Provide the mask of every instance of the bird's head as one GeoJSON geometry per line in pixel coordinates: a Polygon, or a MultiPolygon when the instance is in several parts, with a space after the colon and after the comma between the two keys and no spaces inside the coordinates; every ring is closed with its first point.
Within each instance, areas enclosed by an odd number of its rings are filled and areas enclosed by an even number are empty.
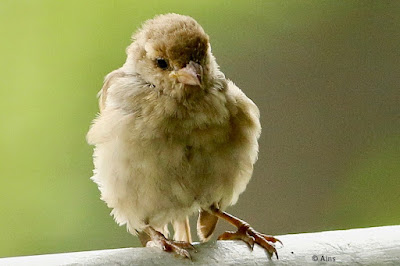
{"type": "Polygon", "coordinates": [[[170,95],[178,95],[185,91],[202,91],[209,87],[215,78],[224,76],[219,70],[214,58],[211,53],[211,49],[208,36],[200,25],[191,17],[175,14],[158,15],[154,18],[145,22],[142,26],[133,36],[133,42],[127,49],[128,58],[125,66],[129,68],[140,76],[144,80],[170,95]]]}

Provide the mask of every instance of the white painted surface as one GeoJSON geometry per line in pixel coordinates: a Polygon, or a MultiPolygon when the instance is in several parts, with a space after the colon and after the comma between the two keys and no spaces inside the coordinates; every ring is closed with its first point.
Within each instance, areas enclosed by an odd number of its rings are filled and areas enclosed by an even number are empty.
{"type": "Polygon", "coordinates": [[[7,258],[0,259],[0,265],[38,265],[42,266],[49,265],[400,265],[400,226],[386,226],[382,227],[299,234],[277,236],[285,245],[278,249],[279,261],[275,257],[270,260],[262,249],[256,246],[252,253],[245,244],[239,241],[221,241],[195,245],[198,252],[191,251],[193,261],[174,257],[174,255],[164,252],[156,248],[130,248],[44,255],[7,258]]]}

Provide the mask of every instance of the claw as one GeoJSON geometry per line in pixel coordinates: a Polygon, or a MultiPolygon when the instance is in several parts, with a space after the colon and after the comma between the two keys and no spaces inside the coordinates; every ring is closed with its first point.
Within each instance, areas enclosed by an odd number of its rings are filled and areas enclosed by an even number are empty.
{"type": "Polygon", "coordinates": [[[259,245],[265,250],[266,250],[269,257],[270,258],[275,254],[278,260],[277,250],[274,245],[269,243],[274,243],[278,242],[282,244],[282,242],[272,236],[262,234],[256,231],[247,225],[239,227],[238,231],[234,232],[227,231],[218,237],[218,240],[241,240],[245,242],[252,251],[256,242],[259,245]]]}
{"type": "Polygon", "coordinates": [[[225,232],[218,237],[218,240],[234,240],[238,239],[235,233],[236,232],[227,231],[225,232]]]}
{"type": "Polygon", "coordinates": [[[177,241],[167,240],[169,239],[164,239],[160,241],[162,250],[166,251],[167,252],[172,252],[181,257],[190,259],[191,260],[192,259],[190,253],[184,248],[189,248],[189,246],[193,246],[189,243],[182,243],[177,241]]]}
{"type": "Polygon", "coordinates": [[[244,221],[219,209],[214,205],[210,206],[210,210],[214,215],[227,221],[239,229],[235,232],[227,232],[221,235],[218,239],[228,239],[232,240],[239,239],[243,240],[252,250],[255,242],[259,245],[267,252],[270,259],[273,255],[275,253],[278,260],[278,255],[274,243],[278,242],[282,244],[282,242],[272,236],[267,235],[260,233],[256,231],[252,228],[244,221]]]}
{"type": "Polygon", "coordinates": [[[268,235],[260,233],[261,236],[266,240],[273,243],[279,242],[283,247],[283,244],[280,240],[275,238],[275,237],[268,235]]]}
{"type": "Polygon", "coordinates": [[[196,250],[194,246],[189,242],[183,241],[173,241],[174,244],[179,247],[185,249],[189,249],[196,250]]]}
{"type": "Polygon", "coordinates": [[[251,241],[247,242],[245,241],[248,245],[251,250],[253,251],[255,243],[255,238],[251,236],[249,236],[249,240],[251,241]]]}
{"type": "Polygon", "coordinates": [[[246,232],[239,232],[241,233],[228,231],[226,232],[225,232],[217,238],[219,239],[217,240],[241,240],[245,242],[251,251],[252,249],[253,251],[255,241],[254,237],[253,237],[246,232]]]}
{"type": "Polygon", "coordinates": [[[164,251],[168,252],[172,252],[181,257],[186,258],[192,260],[192,258],[190,254],[186,249],[195,249],[193,245],[191,243],[183,241],[175,241],[167,239],[163,234],[155,230],[151,227],[148,227],[147,229],[150,235],[151,239],[152,240],[148,242],[146,246],[154,246],[158,247],[164,251]]]}

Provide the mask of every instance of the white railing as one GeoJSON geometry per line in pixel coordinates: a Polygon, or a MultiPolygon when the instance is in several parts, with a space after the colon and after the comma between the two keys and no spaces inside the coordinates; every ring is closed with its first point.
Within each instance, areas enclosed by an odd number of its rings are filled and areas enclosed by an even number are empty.
{"type": "Polygon", "coordinates": [[[0,259],[0,265],[131,265],[318,265],[400,265],[400,226],[384,226],[384,227],[331,231],[315,233],[294,234],[277,236],[285,245],[278,249],[279,261],[274,257],[270,260],[261,248],[255,247],[252,253],[244,243],[237,241],[221,241],[195,245],[197,252],[191,251],[192,260],[177,258],[173,255],[154,248],[129,248],[43,255],[6,258],[0,259]]]}

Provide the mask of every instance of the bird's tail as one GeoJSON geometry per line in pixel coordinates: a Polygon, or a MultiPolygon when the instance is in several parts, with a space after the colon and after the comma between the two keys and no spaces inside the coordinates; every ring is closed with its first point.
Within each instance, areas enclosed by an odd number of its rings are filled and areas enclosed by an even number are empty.
{"type": "Polygon", "coordinates": [[[201,241],[204,242],[208,241],[212,235],[216,227],[218,221],[218,217],[204,210],[200,210],[197,225],[197,233],[201,241]]]}
{"type": "Polygon", "coordinates": [[[174,240],[181,241],[183,241],[191,243],[192,241],[190,226],[188,217],[186,217],[182,220],[176,220],[172,223],[174,231],[174,240]]]}

